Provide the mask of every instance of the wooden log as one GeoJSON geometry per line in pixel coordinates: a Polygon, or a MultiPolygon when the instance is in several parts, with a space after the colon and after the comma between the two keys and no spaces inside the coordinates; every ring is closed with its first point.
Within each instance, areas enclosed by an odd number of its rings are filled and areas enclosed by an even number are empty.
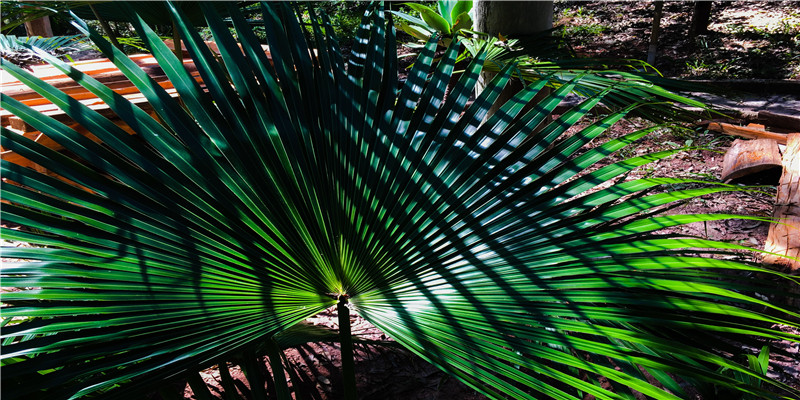
{"type": "Polygon", "coordinates": [[[785,114],[776,113],[764,110],[758,112],[758,119],[765,122],[768,125],[782,128],[789,129],[795,132],[800,132],[800,116],[789,115],[785,114]]]}
{"type": "Polygon", "coordinates": [[[746,140],[736,139],[726,153],[723,161],[723,165],[721,175],[721,179],[726,182],[735,180],[749,176],[758,173],[774,169],[780,169],[782,166],[781,154],[776,141],[771,139],[766,139],[746,140]]]}
{"type": "Polygon", "coordinates": [[[784,266],[795,272],[800,270],[800,223],[800,133],[789,135],[787,146],[784,152],[782,161],[783,171],[778,188],[776,202],[772,217],[775,221],[770,226],[767,240],[765,246],[766,251],[778,254],[780,256],[764,255],[764,262],[770,264],[784,266]]]}
{"type": "Polygon", "coordinates": [[[724,133],[730,135],[744,137],[750,139],[770,139],[774,140],[779,144],[786,144],[787,138],[786,134],[777,133],[766,131],[762,129],[751,127],[742,127],[724,123],[710,122],[707,129],[724,133]]]}

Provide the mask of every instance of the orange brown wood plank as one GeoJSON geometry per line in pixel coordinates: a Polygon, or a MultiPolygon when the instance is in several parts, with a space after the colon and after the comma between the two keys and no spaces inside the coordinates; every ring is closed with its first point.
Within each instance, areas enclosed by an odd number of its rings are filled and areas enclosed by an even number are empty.
{"type": "Polygon", "coordinates": [[[766,131],[757,127],[745,127],[733,125],[725,123],[712,122],[708,124],[708,129],[731,135],[743,137],[750,139],[771,139],[776,141],[780,144],[786,144],[787,136],[786,134],[777,133],[766,131]]]}

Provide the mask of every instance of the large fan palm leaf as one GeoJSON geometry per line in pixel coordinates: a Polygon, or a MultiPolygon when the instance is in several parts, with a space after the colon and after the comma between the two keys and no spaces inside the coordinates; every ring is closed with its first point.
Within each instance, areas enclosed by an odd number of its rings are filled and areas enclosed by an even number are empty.
{"type": "Polygon", "coordinates": [[[379,9],[366,18],[346,67],[327,18],[313,15],[309,41],[286,4],[263,4],[264,25],[272,56],[268,60],[245,18],[230,4],[225,4],[241,48],[214,6],[200,4],[222,56],[219,63],[178,8],[169,7],[203,81],[200,85],[140,18],[133,23],[181,96],[174,100],[130,60],[84,25],[78,24],[149,100],[157,115],[153,117],[98,82],[50,56],[49,61],[100,98],[138,134],[131,135],[88,107],[3,60],[2,68],[46,97],[99,139],[99,143],[3,94],[3,106],[68,150],[70,158],[3,128],[3,146],[60,175],[55,177],[3,161],[3,225],[4,239],[32,243],[34,247],[3,248],[3,256],[28,261],[3,264],[3,286],[26,289],[3,294],[3,392],[11,398],[65,398],[96,394],[131,395],[243,351],[269,350],[275,355],[275,335],[341,301],[411,351],[490,397],[613,398],[632,398],[627,386],[654,398],[683,398],[681,379],[697,386],[712,384],[767,396],[761,386],[739,382],[718,368],[763,379],[726,354],[739,352],[735,341],[799,338],[770,327],[774,324],[796,325],[797,313],[746,295],[752,290],[769,293],[771,281],[740,277],[761,267],[697,254],[741,249],[736,245],[653,234],[660,229],[686,223],[731,218],[727,215],[647,216],[641,213],[692,197],[740,189],[719,184],[672,191],[648,191],[692,182],[661,177],[622,181],[632,169],[675,153],[663,152],[594,167],[609,155],[648,133],[645,129],[587,150],[585,146],[632,110],[631,106],[565,136],[609,91],[601,91],[553,121],[548,116],[584,77],[576,76],[527,111],[525,107],[545,84],[529,85],[487,119],[487,112],[512,74],[513,65],[504,68],[470,106],[468,101],[484,60],[478,55],[448,95],[444,96],[459,51],[456,43],[434,64],[435,39],[424,48],[403,86],[398,88],[394,35],[379,9]],[[598,385],[599,375],[615,383],[613,392],[598,385]],[[668,390],[651,383],[645,370],[668,390]]]}

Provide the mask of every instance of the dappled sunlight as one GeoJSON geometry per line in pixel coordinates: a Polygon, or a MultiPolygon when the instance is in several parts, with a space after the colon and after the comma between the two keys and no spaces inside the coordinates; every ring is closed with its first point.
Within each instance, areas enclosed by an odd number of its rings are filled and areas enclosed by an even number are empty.
{"type": "MultiPolygon", "coordinates": [[[[207,50],[182,10],[168,7],[203,80],[201,87],[139,15],[134,24],[177,89],[177,101],[96,32],[90,35],[154,106],[155,118],[58,60],[50,60],[99,96],[138,134],[133,137],[102,116],[3,60],[6,71],[35,87],[99,138],[101,145],[11,99],[7,107],[70,151],[79,163],[3,129],[3,144],[11,142],[90,191],[52,184],[37,171],[2,164],[10,196],[2,221],[25,229],[3,231],[8,237],[48,247],[10,250],[10,256],[41,261],[4,266],[3,286],[42,288],[4,294],[4,317],[43,317],[4,328],[4,378],[13,397],[140,394],[165,381],[188,377],[192,391],[201,387],[196,372],[220,364],[221,385],[231,385],[227,363],[233,358],[247,377],[267,375],[253,396],[290,397],[283,369],[288,350],[309,364],[309,343],[338,341],[345,396],[354,395],[353,343],[385,345],[350,335],[351,321],[362,317],[397,344],[484,395],[495,398],[560,398],[622,396],[631,390],[664,400],[684,395],[681,383],[716,385],[763,394],[775,383],[764,376],[744,383],[724,375],[723,368],[747,374],[749,370],[725,353],[733,341],[757,342],[774,337],[800,339],[763,325],[788,322],[799,315],[746,294],[767,280],[738,273],[763,273],[762,267],[700,256],[709,252],[730,253],[743,247],[690,237],[660,237],[657,230],[684,224],[722,220],[732,215],[649,215],[680,201],[741,188],[718,184],[678,189],[674,185],[701,182],[674,178],[625,179],[634,169],[677,153],[677,149],[602,163],[656,128],[641,130],[587,149],[593,141],[633,111],[633,106],[616,109],[573,132],[612,91],[599,91],[556,117],[555,110],[587,77],[578,73],[550,91],[543,80],[531,83],[491,115],[487,113],[515,72],[507,65],[479,95],[472,94],[484,63],[481,55],[451,81],[462,46],[455,39],[444,53],[436,55],[437,37],[430,39],[399,91],[397,77],[383,74],[396,68],[395,37],[382,10],[366,15],[346,66],[326,20],[313,14],[307,27],[293,22],[295,12],[285,3],[261,4],[271,59],[268,64],[249,22],[232,3],[224,3],[234,28],[209,4],[200,4],[221,52],[222,64],[207,50]],[[317,325],[334,314],[337,309],[336,332],[317,325]],[[270,369],[237,360],[254,355],[270,369]],[[615,384],[613,393],[598,383],[601,378],[615,384]],[[657,370],[648,378],[639,369],[657,370]]],[[[331,379],[300,375],[293,364],[284,367],[295,388],[331,379]]]]}

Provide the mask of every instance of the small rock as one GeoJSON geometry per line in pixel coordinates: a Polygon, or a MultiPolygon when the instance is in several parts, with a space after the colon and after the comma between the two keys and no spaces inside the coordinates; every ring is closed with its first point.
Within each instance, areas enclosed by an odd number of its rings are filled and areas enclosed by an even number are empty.
{"type": "Polygon", "coordinates": [[[330,385],[331,383],[331,381],[326,377],[322,375],[317,375],[316,378],[319,382],[325,385],[330,385]]]}

